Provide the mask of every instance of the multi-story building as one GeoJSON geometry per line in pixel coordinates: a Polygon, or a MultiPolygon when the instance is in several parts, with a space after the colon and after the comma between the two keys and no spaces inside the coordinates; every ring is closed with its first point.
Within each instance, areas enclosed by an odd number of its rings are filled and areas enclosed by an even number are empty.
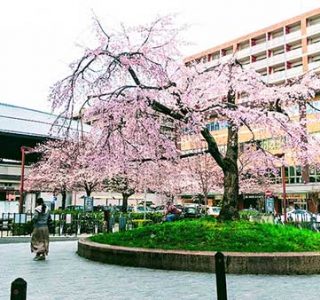
{"type": "MultiPolygon", "coordinates": [[[[293,77],[301,75],[308,71],[313,70],[320,73],[320,8],[319,8],[246,35],[188,57],[185,60],[186,64],[194,62],[210,67],[229,60],[234,57],[246,68],[252,68],[262,75],[263,80],[269,84],[280,84],[293,77]]],[[[303,208],[308,208],[314,211],[320,209],[315,204],[320,197],[320,171],[315,169],[310,169],[308,181],[303,180],[300,166],[291,166],[285,170],[289,206],[298,205],[303,208]]],[[[226,122],[222,120],[211,120],[207,126],[216,139],[219,146],[223,148],[226,138],[226,122]]],[[[261,136],[263,147],[276,153],[282,141],[266,136],[261,136]]],[[[191,140],[181,138],[181,148],[186,151],[194,151],[198,146],[191,140]]],[[[320,122],[314,122],[307,127],[310,134],[318,134],[320,130],[320,122]]],[[[314,108],[307,110],[308,118],[318,119],[319,111],[314,108]]],[[[245,131],[240,132],[239,143],[247,141],[245,131]]],[[[320,108],[320,97],[312,99],[314,107],[320,108]]],[[[281,200],[281,186],[274,190],[281,200]]],[[[248,200],[245,207],[254,202],[248,200]]],[[[256,197],[248,195],[248,199],[253,199],[256,197]]]]}

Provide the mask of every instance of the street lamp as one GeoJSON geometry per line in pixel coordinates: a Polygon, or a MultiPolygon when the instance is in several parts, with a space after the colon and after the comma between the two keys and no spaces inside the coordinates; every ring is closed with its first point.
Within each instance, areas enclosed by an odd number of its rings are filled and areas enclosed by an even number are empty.
{"type": "MultiPolygon", "coordinates": [[[[285,170],[285,166],[283,162],[281,168],[282,187],[282,191],[283,205],[284,216],[284,220],[285,224],[287,222],[286,207],[286,183],[285,170]]],[[[280,158],[284,158],[285,154],[286,153],[278,153],[280,154],[275,154],[276,157],[280,158]]]]}

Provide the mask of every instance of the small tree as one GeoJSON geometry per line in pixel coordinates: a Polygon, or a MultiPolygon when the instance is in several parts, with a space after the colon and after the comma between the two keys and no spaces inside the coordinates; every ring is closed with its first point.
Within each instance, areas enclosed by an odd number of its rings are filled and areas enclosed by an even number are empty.
{"type": "Polygon", "coordinates": [[[66,192],[74,190],[85,190],[88,197],[93,190],[103,190],[103,181],[106,175],[106,166],[96,160],[96,152],[99,151],[99,147],[92,138],[87,137],[80,140],[76,139],[49,141],[37,147],[34,151],[41,154],[41,160],[32,166],[30,171],[26,179],[26,184],[29,189],[60,191],[62,195],[62,208],[65,209],[66,199],[66,192]]]}

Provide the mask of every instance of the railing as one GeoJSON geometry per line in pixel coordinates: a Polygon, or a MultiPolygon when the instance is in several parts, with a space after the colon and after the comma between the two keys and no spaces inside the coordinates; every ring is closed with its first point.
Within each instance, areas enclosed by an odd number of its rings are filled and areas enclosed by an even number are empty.
{"type": "MultiPolygon", "coordinates": [[[[158,223],[162,221],[162,213],[146,213],[146,220],[144,220],[144,213],[129,213],[125,215],[121,213],[99,212],[82,212],[80,213],[67,213],[51,214],[52,224],[49,226],[50,236],[77,236],[83,234],[95,234],[103,232],[110,232],[123,231],[142,226],[145,224],[154,223],[158,223]]],[[[27,236],[32,234],[33,228],[32,218],[34,214],[2,213],[0,216],[0,237],[27,236]]]]}
{"type": "Polygon", "coordinates": [[[301,57],[302,55],[302,48],[299,48],[292,50],[285,53],[287,61],[289,59],[293,59],[297,57],[301,57]]]}
{"type": "Polygon", "coordinates": [[[286,34],[285,37],[286,42],[291,42],[296,40],[301,39],[301,30],[296,30],[298,31],[295,31],[291,33],[286,34]]]}
{"type": "Polygon", "coordinates": [[[285,53],[281,53],[281,54],[276,55],[268,58],[268,61],[270,66],[275,64],[277,63],[284,62],[286,58],[285,53]]]}
{"type": "Polygon", "coordinates": [[[250,55],[251,51],[251,49],[252,48],[248,47],[241,50],[238,50],[235,55],[236,55],[236,56],[238,59],[243,58],[250,55]]]}
{"type": "Polygon", "coordinates": [[[284,36],[280,36],[270,40],[268,40],[268,46],[266,47],[270,48],[278,46],[284,44],[284,36]]]}
{"type": "Polygon", "coordinates": [[[257,45],[252,46],[251,49],[251,54],[255,54],[262,51],[267,49],[267,43],[265,42],[262,43],[257,45]]]}
{"type": "Polygon", "coordinates": [[[320,30],[320,24],[314,24],[316,25],[308,26],[307,29],[307,34],[308,36],[314,33],[318,33],[320,30]]]}
{"type": "Polygon", "coordinates": [[[315,70],[320,68],[320,61],[315,61],[317,62],[309,62],[308,67],[309,70],[315,70]]]}
{"type": "Polygon", "coordinates": [[[309,44],[307,47],[308,54],[312,54],[315,53],[320,52],[320,42],[316,42],[318,43],[309,44]]]}
{"type": "MultiPolygon", "coordinates": [[[[91,213],[73,214],[51,214],[52,224],[50,227],[50,234],[54,236],[78,235],[84,233],[91,234],[101,232],[103,231],[103,226],[104,224],[102,214],[100,218],[94,217],[97,216],[91,213]]],[[[33,229],[33,225],[32,220],[33,214],[6,213],[2,213],[0,216],[0,237],[18,236],[22,236],[31,235],[33,229]]]]}

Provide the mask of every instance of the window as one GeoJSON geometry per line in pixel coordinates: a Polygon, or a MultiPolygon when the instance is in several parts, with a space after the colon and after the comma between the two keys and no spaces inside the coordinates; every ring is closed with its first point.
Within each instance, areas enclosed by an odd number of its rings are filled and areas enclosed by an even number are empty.
{"type": "Polygon", "coordinates": [[[320,169],[314,168],[315,167],[310,167],[309,176],[309,181],[312,182],[320,182],[320,169]]]}
{"type": "Polygon", "coordinates": [[[316,16],[315,16],[311,18],[309,18],[307,22],[308,26],[310,26],[315,25],[320,23],[320,15],[316,16]]]}
{"type": "Polygon", "coordinates": [[[285,170],[286,183],[293,184],[301,183],[302,182],[301,173],[301,166],[289,166],[291,167],[286,167],[285,170]]]}

